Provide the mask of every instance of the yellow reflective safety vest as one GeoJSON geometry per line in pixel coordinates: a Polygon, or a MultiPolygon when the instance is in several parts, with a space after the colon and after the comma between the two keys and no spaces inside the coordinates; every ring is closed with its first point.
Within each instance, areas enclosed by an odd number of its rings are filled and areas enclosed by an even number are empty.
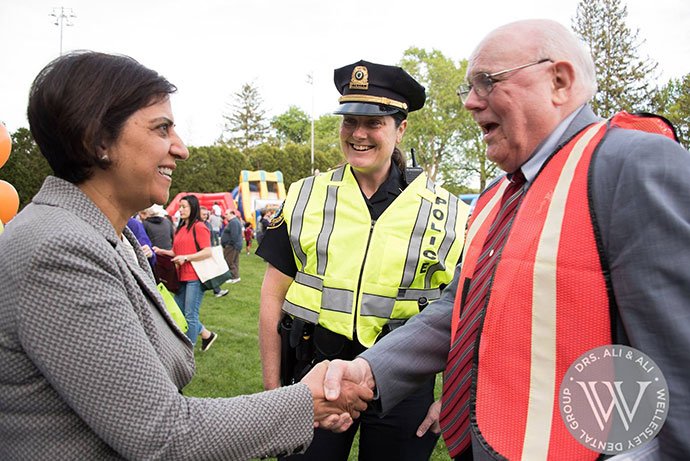
{"type": "Polygon", "coordinates": [[[291,186],[283,206],[283,213],[298,271],[286,295],[283,311],[353,340],[355,328],[359,342],[366,347],[373,345],[385,325],[396,327],[419,312],[418,300],[423,297],[431,301],[440,297],[440,285],[451,281],[463,244],[468,207],[449,192],[435,185],[423,174],[417,177],[382,214],[377,221],[373,221],[350,166],[346,165],[329,172],[300,180],[291,186]]]}

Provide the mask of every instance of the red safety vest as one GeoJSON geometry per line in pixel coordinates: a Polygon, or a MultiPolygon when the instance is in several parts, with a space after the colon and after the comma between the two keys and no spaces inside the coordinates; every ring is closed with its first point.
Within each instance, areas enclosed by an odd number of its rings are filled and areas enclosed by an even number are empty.
{"type": "MultiPolygon", "coordinates": [[[[478,348],[473,373],[471,420],[475,434],[493,451],[511,460],[523,459],[594,460],[600,455],[584,447],[569,433],[560,415],[558,393],[562,378],[570,365],[582,354],[592,348],[611,343],[609,296],[590,214],[587,178],[593,154],[609,127],[636,129],[675,136],[672,128],[659,118],[641,117],[622,112],[608,121],[594,124],[583,130],[548,160],[523,197],[495,271],[485,315],[478,337],[478,348]]],[[[485,192],[479,199],[470,222],[454,309],[452,331],[454,336],[466,292],[490,225],[500,206],[500,199],[508,182],[505,178],[485,192]]]]}

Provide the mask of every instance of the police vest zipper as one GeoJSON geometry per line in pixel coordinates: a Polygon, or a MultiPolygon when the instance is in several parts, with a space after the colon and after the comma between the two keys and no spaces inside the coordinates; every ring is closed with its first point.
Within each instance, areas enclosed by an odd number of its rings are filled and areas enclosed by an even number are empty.
{"type": "Polygon", "coordinates": [[[356,337],[357,323],[357,317],[360,306],[360,293],[363,274],[364,267],[368,256],[368,251],[373,233],[374,227],[376,223],[376,220],[372,220],[371,223],[366,247],[360,270],[357,286],[355,297],[355,306],[353,324],[353,337],[356,337]]]}

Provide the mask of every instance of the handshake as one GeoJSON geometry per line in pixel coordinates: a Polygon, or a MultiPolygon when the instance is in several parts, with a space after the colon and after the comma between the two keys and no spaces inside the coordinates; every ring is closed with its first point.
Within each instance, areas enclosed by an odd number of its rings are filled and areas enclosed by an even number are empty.
{"type": "MultiPolygon", "coordinates": [[[[314,427],[318,427],[336,432],[346,431],[359,416],[367,407],[367,403],[373,399],[373,391],[376,385],[372,371],[368,362],[361,358],[356,358],[352,361],[335,360],[331,362],[325,361],[316,365],[301,381],[308,386],[311,392],[314,404],[314,427]]],[[[441,401],[436,401],[429,408],[426,416],[416,431],[417,437],[423,437],[428,430],[436,434],[441,432],[439,421],[441,406],[441,401]]]]}
{"type": "Polygon", "coordinates": [[[367,403],[373,399],[375,383],[371,369],[367,361],[361,358],[357,358],[352,361],[335,360],[331,362],[325,361],[319,363],[300,381],[308,386],[311,392],[314,404],[314,426],[338,432],[342,432],[348,429],[352,423],[367,407],[367,403]]]}

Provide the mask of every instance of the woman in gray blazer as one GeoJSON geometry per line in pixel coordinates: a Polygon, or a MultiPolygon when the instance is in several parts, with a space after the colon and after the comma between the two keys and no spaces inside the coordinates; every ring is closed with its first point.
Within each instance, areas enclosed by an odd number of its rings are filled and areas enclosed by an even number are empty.
{"type": "Polygon", "coordinates": [[[320,367],[300,384],[249,396],[216,399],[184,397],[181,391],[194,375],[194,359],[191,343],[171,319],[156,288],[151,270],[125,222],[138,210],[166,201],[176,162],[188,158],[188,151],[176,132],[168,95],[176,90],[167,80],[128,57],[78,51],[56,59],[40,72],[32,86],[27,114],[32,134],[54,172],[28,206],[7,225],[0,244],[0,459],[238,459],[302,451],[310,442],[314,423],[339,430],[346,428],[371,395],[369,390],[353,387],[349,399],[330,403],[323,398],[322,382],[325,367],[320,367]]]}

